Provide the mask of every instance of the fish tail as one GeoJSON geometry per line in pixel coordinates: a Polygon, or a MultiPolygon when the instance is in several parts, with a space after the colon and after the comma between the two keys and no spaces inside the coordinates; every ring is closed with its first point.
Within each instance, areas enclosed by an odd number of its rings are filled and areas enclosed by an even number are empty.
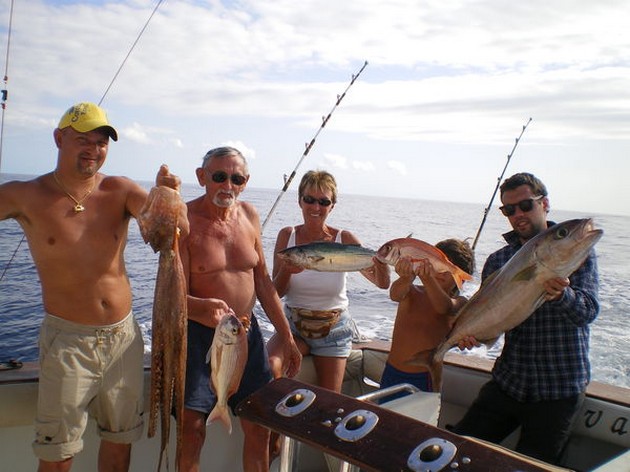
{"type": "Polygon", "coordinates": [[[223,423],[227,430],[230,435],[232,431],[232,424],[227,405],[220,405],[217,403],[210,414],[207,420],[206,424],[208,425],[217,419],[218,419],[223,423]]]}
{"type": "Polygon", "coordinates": [[[442,378],[443,362],[445,351],[440,347],[430,353],[429,360],[429,369],[431,376],[432,380],[433,392],[440,392],[442,387],[442,378]]]}

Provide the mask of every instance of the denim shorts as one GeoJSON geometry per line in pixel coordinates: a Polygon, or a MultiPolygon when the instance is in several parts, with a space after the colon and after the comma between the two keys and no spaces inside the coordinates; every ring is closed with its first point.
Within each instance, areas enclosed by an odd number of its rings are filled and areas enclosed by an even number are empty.
{"type": "Polygon", "coordinates": [[[331,329],[328,335],[322,338],[305,338],[301,336],[293,321],[291,309],[285,305],[284,310],[292,332],[295,337],[304,341],[310,348],[310,353],[317,356],[346,358],[350,355],[352,347],[353,330],[352,325],[352,319],[348,310],[344,308],[340,313],[338,321],[331,329]]]}
{"type": "MultiPolygon", "coordinates": [[[[214,337],[215,330],[189,319],[188,324],[188,343],[185,397],[185,408],[200,412],[208,416],[217,402],[217,398],[211,386],[211,380],[210,365],[205,361],[214,337]]],[[[239,388],[228,400],[228,404],[231,408],[233,413],[239,402],[272,380],[272,374],[269,366],[267,349],[261,332],[255,317],[252,313],[250,327],[247,333],[248,343],[248,357],[239,388]]]]}

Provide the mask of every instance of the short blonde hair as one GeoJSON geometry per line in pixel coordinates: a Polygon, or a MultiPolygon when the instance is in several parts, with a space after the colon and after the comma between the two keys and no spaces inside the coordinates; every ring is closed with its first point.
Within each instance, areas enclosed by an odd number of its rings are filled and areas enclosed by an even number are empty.
{"type": "Polygon", "coordinates": [[[331,200],[333,204],[337,202],[337,184],[333,175],[326,171],[318,170],[311,170],[306,172],[302,178],[298,190],[298,200],[302,198],[306,189],[312,187],[320,191],[331,191],[331,200]]]}

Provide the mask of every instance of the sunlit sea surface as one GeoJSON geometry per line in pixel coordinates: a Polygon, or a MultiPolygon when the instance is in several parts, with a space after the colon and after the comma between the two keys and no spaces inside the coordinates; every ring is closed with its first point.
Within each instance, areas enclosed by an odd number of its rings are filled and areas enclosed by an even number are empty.
{"type": "MultiPolygon", "coordinates": [[[[599,267],[601,311],[591,330],[591,356],[593,379],[620,386],[630,387],[630,291],[627,282],[630,278],[630,216],[620,216],[584,214],[553,209],[549,218],[557,222],[572,218],[593,217],[596,225],[606,232],[596,247],[599,267]]],[[[481,222],[485,205],[351,195],[342,194],[328,221],[332,226],[350,230],[358,236],[364,246],[376,249],[387,240],[410,235],[431,243],[447,238],[475,238],[481,222]]],[[[35,361],[38,355],[37,338],[43,312],[38,277],[20,227],[14,220],[0,221],[0,361],[12,359],[35,361]]],[[[390,340],[397,305],[389,300],[387,291],[376,288],[357,273],[350,273],[348,280],[350,308],[360,334],[372,339],[390,340]]],[[[132,221],[125,256],[134,295],[133,310],[143,330],[147,352],[150,345],[152,300],[158,256],[142,241],[137,225],[132,221]]],[[[507,222],[494,207],[489,213],[476,248],[477,269],[473,280],[465,285],[465,294],[470,295],[479,287],[479,272],[487,256],[504,244],[500,235],[510,229],[507,222]]],[[[294,191],[290,190],[282,198],[263,232],[263,241],[267,262],[271,271],[273,247],[278,230],[284,226],[298,224],[301,218],[294,191]]],[[[248,188],[240,197],[256,206],[263,222],[279,194],[279,190],[248,188]]],[[[501,339],[491,349],[477,348],[468,354],[494,358],[499,354],[502,344],[501,339]]],[[[186,201],[202,194],[203,188],[186,183],[181,191],[186,201]]],[[[256,310],[266,339],[273,333],[273,328],[258,305],[256,310]]],[[[0,181],[16,179],[25,180],[28,176],[2,175],[0,181]]]]}

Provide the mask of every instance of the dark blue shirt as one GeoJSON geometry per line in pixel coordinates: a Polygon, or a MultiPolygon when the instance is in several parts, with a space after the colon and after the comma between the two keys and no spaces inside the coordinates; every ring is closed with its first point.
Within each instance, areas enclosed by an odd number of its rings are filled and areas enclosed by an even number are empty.
{"type": "MultiPolygon", "coordinates": [[[[520,401],[556,400],[576,395],[584,391],[590,379],[589,344],[589,325],[599,314],[597,261],[595,251],[591,250],[585,262],[569,277],[570,283],[559,300],[545,302],[522,324],[505,333],[505,341],[503,349],[493,368],[493,377],[506,394],[520,401]]],[[[517,234],[513,231],[503,235],[508,244],[488,257],[482,272],[482,281],[505,264],[522,246],[517,234]]],[[[555,223],[548,222],[549,227],[555,223]]]]}

